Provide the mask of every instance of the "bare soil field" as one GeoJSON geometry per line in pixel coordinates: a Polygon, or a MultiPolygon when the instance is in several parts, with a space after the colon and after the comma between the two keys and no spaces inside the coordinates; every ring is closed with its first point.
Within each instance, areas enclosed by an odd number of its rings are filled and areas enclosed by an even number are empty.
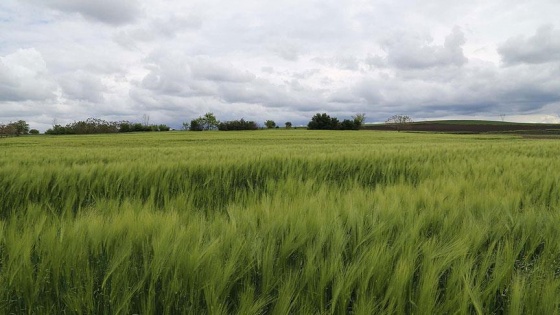
{"type": "MultiPolygon", "coordinates": [[[[549,135],[560,134],[560,124],[521,123],[490,121],[460,120],[454,121],[450,119],[445,121],[437,121],[415,122],[398,127],[402,131],[425,132],[452,133],[503,133],[536,134],[542,134],[549,135]]],[[[370,130],[397,130],[397,126],[389,124],[373,124],[371,125],[365,125],[363,129],[370,130]]]]}

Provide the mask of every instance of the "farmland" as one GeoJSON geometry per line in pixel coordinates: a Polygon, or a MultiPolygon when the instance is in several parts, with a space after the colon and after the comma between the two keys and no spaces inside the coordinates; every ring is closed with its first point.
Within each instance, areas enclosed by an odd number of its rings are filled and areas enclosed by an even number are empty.
{"type": "Polygon", "coordinates": [[[111,314],[238,314],[507,313],[559,314],[560,308],[560,143],[556,140],[525,139],[514,135],[461,135],[358,131],[273,130],[249,132],[183,132],[74,136],[41,136],[0,139],[0,313],[32,314],[91,313],[111,314]]]}
{"type": "MultiPolygon", "coordinates": [[[[408,131],[425,132],[458,133],[468,134],[485,133],[501,133],[527,135],[560,135],[560,124],[526,123],[505,122],[499,121],[473,120],[439,120],[437,121],[422,121],[406,124],[403,129],[408,131]]],[[[386,124],[369,124],[363,128],[370,130],[394,130],[396,127],[386,124]]]]}

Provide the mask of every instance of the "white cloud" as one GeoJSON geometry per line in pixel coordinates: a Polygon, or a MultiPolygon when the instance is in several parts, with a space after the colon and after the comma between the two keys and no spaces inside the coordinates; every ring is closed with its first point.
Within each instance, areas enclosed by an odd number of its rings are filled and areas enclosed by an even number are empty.
{"type": "Polygon", "coordinates": [[[12,101],[43,100],[53,98],[55,86],[52,82],[48,72],[46,63],[40,53],[36,50],[32,48],[30,49],[21,49],[13,53],[0,58],[0,101],[12,101]]]}
{"type": "Polygon", "coordinates": [[[202,25],[202,21],[201,17],[194,15],[183,15],[172,13],[167,16],[155,18],[144,25],[140,26],[133,26],[127,29],[124,29],[116,33],[113,37],[116,42],[128,49],[132,48],[137,49],[137,44],[165,40],[173,40],[180,34],[184,32],[198,30],[202,25]]]}
{"type": "Polygon", "coordinates": [[[512,65],[524,63],[533,64],[538,64],[550,62],[556,62],[560,61],[560,30],[555,30],[551,24],[539,27],[533,36],[527,38],[523,36],[516,36],[509,39],[499,46],[498,51],[500,54],[504,63],[508,65],[512,65]]]}
{"type": "Polygon", "coordinates": [[[269,43],[269,51],[282,58],[289,61],[297,61],[302,53],[303,48],[301,42],[293,40],[283,39],[279,39],[269,43]]]}

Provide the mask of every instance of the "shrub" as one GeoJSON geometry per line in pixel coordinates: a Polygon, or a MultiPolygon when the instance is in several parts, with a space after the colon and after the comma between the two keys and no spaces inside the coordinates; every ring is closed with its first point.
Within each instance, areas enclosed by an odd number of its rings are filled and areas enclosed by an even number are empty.
{"type": "Polygon", "coordinates": [[[308,129],[315,130],[331,130],[338,129],[339,127],[339,122],[337,118],[335,117],[331,117],[325,113],[319,114],[321,113],[317,113],[316,115],[312,117],[311,121],[308,124],[308,129]]]}
{"type": "Polygon", "coordinates": [[[221,131],[226,131],[245,130],[256,130],[258,129],[258,125],[253,121],[246,121],[243,119],[239,119],[241,120],[237,120],[222,122],[218,125],[218,129],[221,131]]]}

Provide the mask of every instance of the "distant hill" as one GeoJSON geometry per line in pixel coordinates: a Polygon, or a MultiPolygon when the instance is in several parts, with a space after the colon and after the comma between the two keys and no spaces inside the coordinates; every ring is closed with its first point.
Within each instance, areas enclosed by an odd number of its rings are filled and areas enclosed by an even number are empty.
{"type": "MultiPolygon", "coordinates": [[[[424,121],[411,123],[405,125],[402,131],[425,132],[456,133],[508,133],[531,134],[560,134],[560,124],[524,123],[496,121],[478,120],[438,120],[434,121],[424,121]]],[[[371,130],[395,130],[395,126],[388,124],[365,124],[362,129],[371,130]]]]}

